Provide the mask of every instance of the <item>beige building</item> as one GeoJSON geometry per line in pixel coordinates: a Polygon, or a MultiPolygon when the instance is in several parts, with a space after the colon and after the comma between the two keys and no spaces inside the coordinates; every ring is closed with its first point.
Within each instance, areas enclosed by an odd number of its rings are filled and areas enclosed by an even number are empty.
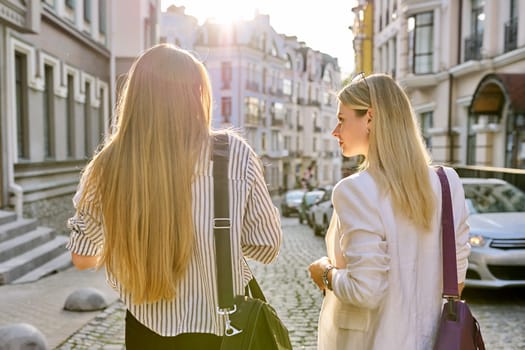
{"type": "Polygon", "coordinates": [[[108,131],[115,91],[115,78],[129,67],[131,60],[143,50],[158,41],[158,26],[156,22],[160,12],[160,0],[111,1],[103,0],[34,0],[28,1],[0,0],[0,81],[1,141],[2,153],[0,188],[0,207],[15,210],[19,217],[38,218],[42,224],[64,232],[66,219],[72,212],[71,198],[77,187],[80,172],[108,131]]]}
{"type": "Polygon", "coordinates": [[[380,0],[374,2],[374,71],[391,74],[405,87],[411,99],[426,141],[436,162],[525,169],[525,2],[516,0],[462,0],[458,1],[436,0],[380,0]]]}
{"type": "Polygon", "coordinates": [[[266,167],[265,173],[270,191],[300,186],[303,177],[313,186],[334,184],[341,176],[341,159],[338,144],[330,134],[331,128],[335,125],[336,105],[333,93],[340,88],[341,77],[337,59],[308,47],[294,37],[277,33],[270,24],[270,16],[258,14],[251,20],[238,22],[234,24],[219,24],[207,21],[200,26],[195,18],[186,14],[183,7],[172,6],[162,15],[161,40],[195,51],[203,61],[210,73],[214,95],[213,127],[234,127],[240,131],[261,157],[266,167]]]}

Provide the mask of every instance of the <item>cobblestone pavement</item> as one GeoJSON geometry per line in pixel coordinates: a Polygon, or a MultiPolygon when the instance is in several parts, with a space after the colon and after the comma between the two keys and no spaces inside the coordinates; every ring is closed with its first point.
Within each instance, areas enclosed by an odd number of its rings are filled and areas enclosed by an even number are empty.
{"type": "MultiPolygon", "coordinates": [[[[324,238],[313,236],[312,231],[307,226],[298,224],[297,218],[282,218],[284,238],[281,254],[275,263],[268,266],[254,263],[250,265],[268,300],[272,304],[283,321],[288,327],[294,349],[301,350],[316,349],[317,321],[322,299],[321,293],[315,286],[308,276],[307,267],[313,260],[325,254],[324,238]]],[[[508,350],[525,349],[525,289],[518,289],[494,291],[467,290],[464,295],[480,324],[487,349],[493,350],[508,350]]],[[[74,334],[56,349],[60,350],[79,349],[85,350],[98,349],[124,349],[124,306],[119,302],[115,302],[111,306],[74,334]]]]}

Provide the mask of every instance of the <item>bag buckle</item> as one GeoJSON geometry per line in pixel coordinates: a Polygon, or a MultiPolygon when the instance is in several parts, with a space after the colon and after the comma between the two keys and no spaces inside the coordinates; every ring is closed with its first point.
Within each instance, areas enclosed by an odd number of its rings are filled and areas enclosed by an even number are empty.
{"type": "Polygon", "coordinates": [[[443,297],[447,300],[447,313],[451,320],[456,321],[457,319],[457,314],[455,302],[459,300],[458,296],[452,295],[445,295],[444,293],[443,297]]]}
{"type": "Polygon", "coordinates": [[[229,315],[234,313],[238,310],[237,309],[236,305],[234,304],[232,309],[223,309],[217,308],[217,312],[224,317],[225,323],[225,336],[234,336],[242,332],[242,330],[236,329],[231,323],[231,321],[229,315]]]}
{"type": "Polygon", "coordinates": [[[216,229],[230,229],[231,227],[231,223],[229,218],[214,218],[213,221],[213,228],[216,229]]]}

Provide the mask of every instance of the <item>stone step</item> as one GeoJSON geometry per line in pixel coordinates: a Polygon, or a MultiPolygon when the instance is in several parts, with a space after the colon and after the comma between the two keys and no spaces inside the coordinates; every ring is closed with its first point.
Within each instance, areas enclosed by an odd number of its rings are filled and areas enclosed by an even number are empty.
{"type": "Polygon", "coordinates": [[[65,269],[72,266],[71,255],[70,251],[66,251],[53,259],[31,271],[19,278],[11,282],[11,284],[15,284],[33,282],[43,277],[53,274],[57,272],[65,269]]]}
{"type": "Polygon", "coordinates": [[[59,235],[52,240],[33,249],[22,254],[0,263],[0,285],[10,283],[58,256],[66,252],[65,246],[68,239],[66,236],[59,235]]]}
{"type": "Polygon", "coordinates": [[[0,263],[8,260],[27,251],[32,249],[53,239],[55,235],[53,229],[45,227],[37,227],[37,228],[24,234],[20,234],[6,241],[0,242],[0,263]]]}
{"type": "Polygon", "coordinates": [[[6,223],[14,221],[17,219],[16,213],[7,211],[0,210],[0,225],[6,224],[6,223]]]}
{"type": "Polygon", "coordinates": [[[19,220],[7,222],[7,223],[0,225],[0,243],[11,239],[16,236],[20,235],[33,230],[38,226],[38,221],[35,219],[19,219],[19,220]]]}

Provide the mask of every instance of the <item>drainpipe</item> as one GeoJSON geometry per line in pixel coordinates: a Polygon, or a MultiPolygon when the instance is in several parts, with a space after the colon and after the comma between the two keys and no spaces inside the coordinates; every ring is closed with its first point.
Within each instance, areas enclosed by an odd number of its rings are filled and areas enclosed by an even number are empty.
{"type": "MultiPolygon", "coordinates": [[[[453,100],[452,102],[453,94],[452,92],[453,88],[453,75],[449,72],[448,85],[449,89],[448,104],[448,131],[449,145],[449,161],[451,165],[454,160],[454,144],[452,124],[452,116],[453,100]]],[[[462,11],[463,1],[458,1],[458,31],[457,56],[456,65],[460,64],[461,60],[462,36],[462,11]]]]}
{"type": "MultiPolygon", "coordinates": [[[[7,185],[8,195],[7,202],[10,203],[10,195],[14,194],[14,203],[17,219],[23,219],[23,189],[19,184],[15,183],[14,171],[16,155],[17,143],[15,137],[16,133],[15,128],[16,113],[15,108],[15,99],[14,94],[15,88],[14,83],[15,79],[14,75],[15,65],[14,55],[9,55],[6,59],[6,65],[4,66],[6,78],[2,84],[2,89],[7,92],[5,102],[6,113],[2,113],[2,121],[6,127],[2,133],[3,139],[2,146],[6,151],[6,160],[4,164],[7,174],[7,185]]],[[[10,29],[5,29],[3,40],[4,45],[3,52],[8,52],[10,44],[10,29]]]]}
{"type": "Polygon", "coordinates": [[[452,123],[452,118],[453,92],[452,94],[453,86],[453,75],[449,72],[448,85],[449,90],[448,97],[448,130],[447,130],[449,141],[449,164],[452,165],[454,161],[454,143],[452,123]]]}

